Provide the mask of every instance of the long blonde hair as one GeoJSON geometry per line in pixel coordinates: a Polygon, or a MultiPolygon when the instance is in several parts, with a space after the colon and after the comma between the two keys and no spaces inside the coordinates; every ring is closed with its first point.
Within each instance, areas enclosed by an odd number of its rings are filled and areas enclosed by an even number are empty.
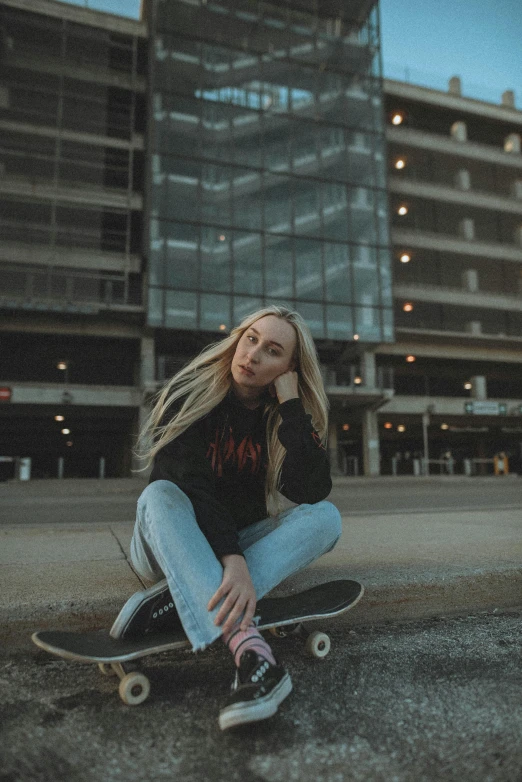
{"type": "MultiPolygon", "coordinates": [[[[231,365],[238,343],[244,332],[258,320],[270,314],[285,320],[293,326],[296,334],[295,357],[299,394],[307,413],[311,414],[313,425],[325,447],[327,438],[328,402],[324,387],[315,346],[311,333],[305,321],[299,313],[280,306],[268,306],[249,315],[221,341],[210,345],[166,383],[157,396],[154,406],[138,438],[143,448],[142,456],[146,462],[144,469],[149,466],[160,449],[179,436],[194,423],[205,416],[224,399],[232,386],[231,365]],[[185,398],[180,408],[169,420],[169,410],[176,401],[185,398]]],[[[276,398],[266,401],[268,462],[265,492],[267,507],[271,515],[277,515],[281,506],[278,494],[281,478],[281,472],[286,450],[279,441],[277,434],[281,419],[276,398]]]]}

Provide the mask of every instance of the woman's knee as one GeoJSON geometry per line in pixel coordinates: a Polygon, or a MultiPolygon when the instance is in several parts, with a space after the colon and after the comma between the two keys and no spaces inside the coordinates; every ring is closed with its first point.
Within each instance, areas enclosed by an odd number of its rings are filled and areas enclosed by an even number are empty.
{"type": "Polygon", "coordinates": [[[138,500],[138,514],[143,515],[147,511],[152,511],[155,516],[158,511],[166,509],[179,508],[183,507],[185,510],[193,512],[192,504],[186,494],[174,483],[168,480],[157,480],[149,484],[143,491],[138,500]]]}
{"type": "Polygon", "coordinates": [[[324,500],[316,504],[315,508],[320,512],[321,527],[325,535],[330,540],[330,547],[328,551],[334,548],[342,534],[342,523],[341,516],[335,505],[328,501],[324,500]]]}

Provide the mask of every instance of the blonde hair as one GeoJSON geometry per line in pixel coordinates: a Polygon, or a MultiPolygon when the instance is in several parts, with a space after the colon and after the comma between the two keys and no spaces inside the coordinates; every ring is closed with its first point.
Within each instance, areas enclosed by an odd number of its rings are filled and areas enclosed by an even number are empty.
{"type": "MultiPolygon", "coordinates": [[[[144,469],[149,466],[158,452],[197,421],[206,415],[224,399],[232,386],[231,365],[238,343],[244,332],[258,320],[269,315],[283,319],[292,325],[296,334],[295,357],[299,394],[307,413],[311,414],[313,425],[325,446],[327,437],[328,403],[319,366],[318,358],[312,335],[305,321],[299,313],[280,306],[268,306],[249,315],[221,341],[210,345],[166,383],[157,396],[154,406],[138,438],[145,448],[142,455],[146,462],[144,469]],[[169,419],[169,410],[176,401],[185,398],[178,412],[169,419]]],[[[276,398],[266,401],[268,462],[265,492],[268,510],[271,515],[276,515],[281,507],[278,493],[286,450],[279,441],[277,434],[281,419],[276,398]]]]}

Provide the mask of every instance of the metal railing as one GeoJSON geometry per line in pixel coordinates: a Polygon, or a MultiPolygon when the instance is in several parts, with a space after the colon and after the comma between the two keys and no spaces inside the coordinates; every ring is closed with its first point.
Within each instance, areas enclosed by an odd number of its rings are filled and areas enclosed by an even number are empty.
{"type": "MultiPolygon", "coordinates": [[[[369,385],[365,376],[364,368],[355,364],[351,364],[341,367],[328,367],[323,365],[321,368],[324,384],[328,386],[349,387],[355,389],[369,385]]],[[[394,390],[394,371],[393,367],[377,367],[375,371],[375,387],[381,389],[394,390]]]]}
{"type": "Polygon", "coordinates": [[[2,288],[0,296],[0,307],[11,309],[28,309],[62,311],[82,311],[95,312],[101,310],[120,309],[139,311],[143,309],[141,297],[141,284],[127,275],[109,274],[77,270],[36,267],[24,267],[13,264],[0,264],[2,276],[2,288]]]}

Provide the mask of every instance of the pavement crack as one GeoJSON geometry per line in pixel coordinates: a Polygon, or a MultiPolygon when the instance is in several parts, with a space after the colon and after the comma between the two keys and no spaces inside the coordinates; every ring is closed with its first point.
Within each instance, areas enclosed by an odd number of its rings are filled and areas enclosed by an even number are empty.
{"type": "Polygon", "coordinates": [[[118,537],[114,531],[111,525],[109,525],[109,530],[111,534],[116,542],[125,560],[129,566],[144,588],[146,587],[145,582],[133,566],[133,565],[121,543],[118,537]]]}

